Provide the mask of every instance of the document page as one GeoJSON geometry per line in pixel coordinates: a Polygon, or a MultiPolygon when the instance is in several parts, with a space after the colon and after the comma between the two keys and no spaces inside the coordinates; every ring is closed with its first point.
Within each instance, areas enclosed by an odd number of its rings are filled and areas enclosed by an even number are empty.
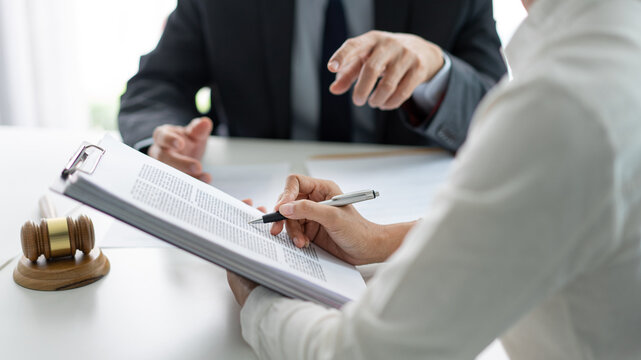
{"type": "Polygon", "coordinates": [[[265,206],[270,212],[275,205],[279,196],[283,191],[286,179],[290,172],[290,164],[285,162],[278,163],[256,164],[212,165],[204,165],[204,171],[212,174],[212,181],[211,185],[239,200],[250,198],[253,200],[254,206],[265,206]]]}
{"type": "Polygon", "coordinates": [[[367,157],[310,160],[306,162],[308,173],[313,177],[333,180],[346,192],[368,189],[379,191],[380,197],[374,200],[360,203],[354,205],[363,216],[371,221],[382,224],[387,224],[417,220],[427,212],[431,199],[441,184],[445,181],[452,163],[453,157],[447,153],[436,151],[414,152],[404,154],[392,154],[367,157]]]}
{"type": "MultiPolygon", "coordinates": [[[[290,171],[290,163],[280,162],[279,163],[239,165],[205,165],[204,170],[212,175],[212,181],[211,185],[239,200],[249,198],[253,200],[255,207],[264,206],[271,212],[277,199],[283,190],[286,178],[290,171]]],[[[107,233],[99,244],[102,247],[115,247],[119,248],[126,247],[171,247],[173,246],[124,223],[116,221],[110,225],[107,233]]]]}
{"type": "Polygon", "coordinates": [[[67,194],[133,225],[211,260],[218,259],[237,264],[238,268],[246,269],[248,273],[267,278],[275,276],[263,270],[270,269],[293,275],[282,280],[292,289],[302,284],[302,293],[310,293],[314,288],[305,288],[305,284],[314,284],[351,299],[356,298],[364,288],[363,279],[354,267],[337,259],[315,246],[303,249],[296,248],[285,233],[275,236],[269,234],[269,224],[249,225],[248,222],[262,215],[259,211],[215,188],[142,154],[106,136],[100,144],[106,151],[92,175],[78,172],[70,177],[68,189],[63,190],[67,194]],[[297,278],[305,280],[301,283],[297,278]]]}
{"type": "Polygon", "coordinates": [[[130,192],[132,198],[161,212],[201,230],[221,238],[251,253],[277,262],[281,261],[287,264],[292,268],[305,273],[319,280],[326,281],[326,277],[319,263],[316,249],[310,248],[300,250],[295,248],[289,238],[284,234],[277,236],[270,236],[267,230],[270,225],[265,224],[256,226],[247,223],[261,215],[245,204],[227,199],[218,191],[210,191],[205,187],[196,187],[164,171],[160,168],[149,164],[144,164],[141,168],[137,178],[130,192]]]}

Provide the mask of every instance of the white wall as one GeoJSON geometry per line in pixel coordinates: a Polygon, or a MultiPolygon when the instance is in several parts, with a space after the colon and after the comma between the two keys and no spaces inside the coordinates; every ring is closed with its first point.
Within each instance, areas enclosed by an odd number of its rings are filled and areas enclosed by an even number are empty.
{"type": "Polygon", "coordinates": [[[0,0],[0,101],[0,124],[72,128],[102,127],[113,128],[119,99],[127,81],[137,70],[139,56],[153,49],[161,33],[165,19],[175,6],[177,0],[0,0]]]}
{"type": "Polygon", "coordinates": [[[504,46],[508,43],[517,27],[526,16],[527,14],[520,0],[494,0],[494,16],[497,22],[497,31],[504,46]]]}
{"type": "Polygon", "coordinates": [[[175,8],[176,0],[83,0],[76,3],[76,22],[79,66],[79,74],[81,85],[85,91],[85,101],[89,105],[94,126],[110,127],[114,125],[120,96],[125,88],[127,80],[135,74],[138,69],[139,57],[154,48],[161,34],[168,14],[175,8]]]}

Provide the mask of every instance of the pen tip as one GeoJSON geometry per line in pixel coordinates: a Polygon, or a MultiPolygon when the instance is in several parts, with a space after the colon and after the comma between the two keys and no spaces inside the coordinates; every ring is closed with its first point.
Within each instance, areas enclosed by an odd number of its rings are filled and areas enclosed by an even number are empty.
{"type": "Polygon", "coordinates": [[[258,224],[262,222],[262,218],[258,218],[260,219],[253,220],[248,222],[248,224],[258,224]]]}

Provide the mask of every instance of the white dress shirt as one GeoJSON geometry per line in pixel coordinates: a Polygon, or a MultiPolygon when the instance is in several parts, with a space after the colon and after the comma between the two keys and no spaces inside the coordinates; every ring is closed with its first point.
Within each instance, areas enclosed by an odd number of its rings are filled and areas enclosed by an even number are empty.
{"type": "Polygon", "coordinates": [[[478,109],[469,137],[455,161],[453,173],[436,197],[424,219],[411,230],[400,249],[378,270],[363,297],[337,310],[281,296],[259,286],[250,295],[240,314],[244,338],[262,358],[281,359],[471,359],[499,335],[511,359],[641,359],[641,69],[641,0],[538,0],[506,51],[515,77],[511,83],[504,81],[486,97],[478,109]]]}

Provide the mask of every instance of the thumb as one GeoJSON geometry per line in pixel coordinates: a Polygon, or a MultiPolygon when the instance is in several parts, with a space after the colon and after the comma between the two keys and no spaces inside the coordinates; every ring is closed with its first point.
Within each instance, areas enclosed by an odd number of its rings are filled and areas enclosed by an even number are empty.
{"type": "Polygon", "coordinates": [[[292,185],[288,183],[285,188],[284,192],[280,195],[275,206],[275,208],[277,211],[281,205],[288,203],[295,201],[299,193],[298,184],[292,185]]]}
{"type": "Polygon", "coordinates": [[[210,135],[213,128],[213,123],[211,119],[207,117],[203,117],[192,120],[186,128],[187,135],[192,138],[199,139],[206,139],[210,135]]]}
{"type": "Polygon", "coordinates": [[[278,210],[282,215],[290,219],[308,219],[317,222],[326,227],[334,227],[336,222],[340,217],[338,213],[340,210],[336,207],[321,204],[308,200],[299,200],[281,205],[278,210]]]}

